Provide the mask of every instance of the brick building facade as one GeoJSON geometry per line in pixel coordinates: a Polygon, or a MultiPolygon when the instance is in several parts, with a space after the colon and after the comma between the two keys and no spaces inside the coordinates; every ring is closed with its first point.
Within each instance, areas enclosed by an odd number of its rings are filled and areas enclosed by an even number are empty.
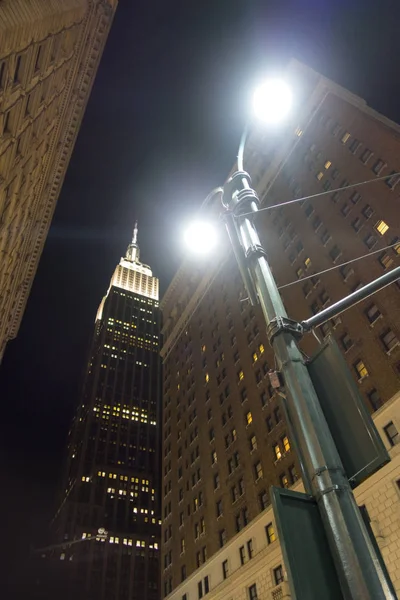
{"type": "MultiPolygon", "coordinates": [[[[274,358],[269,346],[260,307],[250,307],[226,238],[217,253],[203,263],[186,258],[162,300],[164,345],[162,351],[164,363],[163,484],[163,593],[167,595],[269,506],[269,485],[293,486],[300,472],[278,398],[269,384],[268,370],[274,367],[274,358]]],[[[291,63],[286,76],[296,88],[297,104],[285,128],[266,131],[254,126],[245,151],[245,163],[264,208],[312,195],[316,197],[265,211],[257,216],[257,225],[290,318],[304,319],[398,264],[400,228],[398,216],[400,174],[381,181],[381,176],[399,172],[400,127],[367,107],[364,101],[299,63],[291,63]],[[371,179],[369,185],[354,185],[371,179]],[[344,264],[366,254],[364,259],[344,264]]],[[[321,340],[331,333],[337,339],[367,405],[374,413],[399,390],[400,288],[398,282],[320,327],[315,334],[321,340]]],[[[310,333],[300,343],[306,356],[318,347],[318,340],[310,333]]]]}
{"type": "Polygon", "coordinates": [[[117,0],[4,0],[0,6],[0,295],[0,360],[8,340],[16,336],[73,148],[117,4],[117,0]]]}

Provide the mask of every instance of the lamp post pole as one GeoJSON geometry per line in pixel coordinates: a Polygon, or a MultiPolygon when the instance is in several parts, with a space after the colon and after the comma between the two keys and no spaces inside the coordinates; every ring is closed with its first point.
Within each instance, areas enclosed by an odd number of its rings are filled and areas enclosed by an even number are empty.
{"type": "Polygon", "coordinates": [[[344,598],[348,600],[395,600],[366,529],[310,377],[302,354],[297,343],[302,334],[303,328],[301,324],[288,318],[281,298],[267,261],[266,255],[249,213],[256,213],[259,209],[259,200],[251,185],[250,177],[245,171],[238,171],[225,184],[223,192],[223,203],[227,211],[226,225],[241,272],[247,271],[244,282],[251,298],[258,297],[266,322],[268,336],[276,357],[279,369],[283,376],[287,393],[286,408],[294,441],[299,456],[306,491],[313,496],[318,506],[344,598]]]}

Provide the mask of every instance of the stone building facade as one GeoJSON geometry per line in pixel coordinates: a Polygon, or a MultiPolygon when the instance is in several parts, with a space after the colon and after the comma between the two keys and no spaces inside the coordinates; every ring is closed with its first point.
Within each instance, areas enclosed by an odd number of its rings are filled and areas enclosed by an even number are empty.
{"type": "Polygon", "coordinates": [[[16,336],[78,132],[117,4],[117,0],[4,0],[0,5],[0,273],[0,360],[8,340],[16,336]]]}

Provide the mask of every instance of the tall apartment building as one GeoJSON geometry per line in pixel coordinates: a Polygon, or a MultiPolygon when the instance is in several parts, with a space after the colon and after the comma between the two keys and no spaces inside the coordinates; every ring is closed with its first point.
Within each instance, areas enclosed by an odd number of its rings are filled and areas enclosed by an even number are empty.
{"type": "Polygon", "coordinates": [[[56,204],[117,4],[117,0],[4,0],[0,6],[0,282],[0,360],[8,340],[16,336],[56,204]]]}
{"type": "MultiPolygon", "coordinates": [[[[250,306],[226,239],[219,252],[205,263],[186,258],[162,300],[164,344],[162,350],[164,364],[163,431],[164,456],[163,485],[163,589],[165,597],[270,505],[268,489],[272,485],[288,487],[298,480],[299,469],[277,395],[270,385],[268,370],[274,367],[274,357],[268,344],[261,308],[250,306]]],[[[363,100],[295,61],[288,67],[286,76],[296,90],[296,104],[285,128],[266,130],[254,125],[245,154],[245,163],[264,208],[309,196],[314,197],[259,213],[256,222],[290,318],[302,320],[394,267],[400,253],[399,188],[400,127],[369,108],[363,100]],[[363,255],[369,256],[353,263],[347,262],[363,255]],[[354,185],[369,180],[374,182],[367,185],[354,185]],[[387,180],[378,178],[393,173],[387,180]]],[[[400,389],[400,281],[320,327],[316,333],[320,341],[330,334],[336,338],[369,409],[374,413],[400,389]]],[[[317,348],[318,340],[310,333],[300,343],[306,356],[317,348]]]]}
{"type": "Polygon", "coordinates": [[[160,409],[161,385],[159,284],[150,267],[140,262],[135,228],[133,240],[114,272],[107,294],[102,300],[97,314],[93,342],[80,404],[70,433],[67,467],[61,505],[54,525],[60,543],[67,542],[65,549],[55,548],[59,558],[65,563],[67,597],[103,600],[158,600],[160,591],[159,574],[160,516],[160,409]],[[106,529],[109,535],[105,541],[96,535],[101,528],[106,529]]]}
{"type": "MultiPolygon", "coordinates": [[[[235,536],[205,564],[174,590],[169,600],[196,600],[207,592],[207,600],[290,600],[291,596],[287,575],[272,507],[268,507],[254,519],[250,525],[235,536]]],[[[400,521],[398,517],[400,509],[400,394],[396,394],[394,398],[373,414],[375,424],[390,455],[391,461],[355,490],[356,500],[359,506],[365,507],[374,534],[383,556],[396,592],[400,594],[400,557],[398,550],[400,535],[400,521]]],[[[301,479],[294,486],[295,491],[304,492],[301,479]]]]}

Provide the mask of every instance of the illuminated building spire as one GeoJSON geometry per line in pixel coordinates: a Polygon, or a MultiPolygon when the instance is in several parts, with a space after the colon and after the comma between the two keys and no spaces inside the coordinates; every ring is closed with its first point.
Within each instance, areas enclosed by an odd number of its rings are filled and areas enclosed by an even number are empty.
{"type": "Polygon", "coordinates": [[[126,260],[134,262],[139,262],[139,248],[137,242],[138,226],[138,222],[136,221],[134,226],[132,240],[127,249],[126,256],[126,260]]]}

